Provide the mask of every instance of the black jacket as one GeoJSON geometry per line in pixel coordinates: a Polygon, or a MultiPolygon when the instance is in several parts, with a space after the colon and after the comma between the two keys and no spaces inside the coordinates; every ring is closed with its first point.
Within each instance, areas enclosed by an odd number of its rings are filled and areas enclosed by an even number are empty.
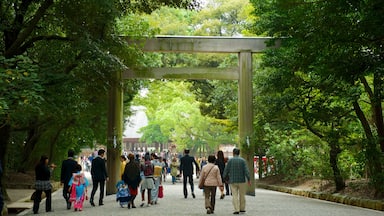
{"type": "Polygon", "coordinates": [[[200,170],[199,169],[198,165],[194,158],[188,155],[184,155],[180,160],[180,170],[183,174],[185,176],[189,175],[193,175],[193,164],[195,164],[196,168],[196,170],[200,170]]]}
{"type": "Polygon", "coordinates": [[[123,177],[124,182],[132,188],[135,189],[138,187],[141,181],[139,164],[136,161],[132,160],[126,164],[124,172],[122,177],[123,177]]]}
{"type": "Polygon", "coordinates": [[[92,160],[92,165],[91,170],[92,180],[95,181],[105,181],[108,176],[106,168],[105,161],[104,159],[99,156],[92,160]]]}
{"type": "Polygon", "coordinates": [[[37,180],[46,181],[50,180],[51,174],[49,167],[45,164],[43,163],[39,163],[35,168],[35,179],[37,180]]]}
{"type": "Polygon", "coordinates": [[[61,171],[61,182],[65,184],[66,185],[68,184],[72,176],[72,174],[73,172],[74,174],[77,163],[77,162],[71,158],[68,158],[62,162],[61,171]]]}

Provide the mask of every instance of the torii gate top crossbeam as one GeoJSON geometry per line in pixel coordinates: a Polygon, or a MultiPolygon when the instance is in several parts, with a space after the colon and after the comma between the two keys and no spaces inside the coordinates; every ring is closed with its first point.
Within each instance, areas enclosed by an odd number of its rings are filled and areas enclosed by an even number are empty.
{"type": "MultiPolygon", "coordinates": [[[[209,53],[238,53],[244,51],[255,53],[259,53],[265,51],[267,48],[266,42],[272,38],[268,37],[225,37],[203,36],[157,36],[154,38],[147,38],[142,41],[144,43],[142,50],[148,52],[175,52],[192,53],[196,52],[209,53]]],[[[127,41],[132,41],[132,38],[127,37],[127,41]]]]}

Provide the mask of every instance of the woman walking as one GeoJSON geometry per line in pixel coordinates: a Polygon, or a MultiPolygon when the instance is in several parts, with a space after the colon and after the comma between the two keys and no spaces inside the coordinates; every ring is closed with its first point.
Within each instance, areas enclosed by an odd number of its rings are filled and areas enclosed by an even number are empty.
{"type": "Polygon", "coordinates": [[[55,165],[51,164],[53,165],[48,166],[48,161],[49,161],[47,156],[43,155],[40,159],[39,163],[36,165],[35,170],[35,176],[36,180],[35,185],[35,189],[36,189],[34,198],[33,211],[34,214],[37,214],[39,209],[39,205],[41,201],[42,192],[44,192],[46,196],[46,212],[48,212],[52,211],[51,207],[52,193],[52,186],[50,182],[51,173],[55,167],[55,165]]]}
{"type": "Polygon", "coordinates": [[[207,164],[202,168],[201,175],[199,180],[199,184],[200,186],[203,182],[204,187],[205,205],[206,211],[207,209],[207,214],[213,214],[215,209],[215,204],[216,190],[218,185],[223,193],[223,189],[224,190],[221,177],[219,167],[215,165],[215,163],[216,159],[214,155],[209,155],[208,158],[208,164],[207,164]]]}
{"type": "Polygon", "coordinates": [[[123,177],[124,182],[128,185],[129,192],[131,196],[131,201],[127,204],[129,209],[132,205],[132,208],[136,208],[134,201],[138,193],[138,187],[141,181],[140,172],[140,164],[137,163],[133,154],[129,154],[128,157],[129,162],[126,165],[124,170],[123,177]]]}

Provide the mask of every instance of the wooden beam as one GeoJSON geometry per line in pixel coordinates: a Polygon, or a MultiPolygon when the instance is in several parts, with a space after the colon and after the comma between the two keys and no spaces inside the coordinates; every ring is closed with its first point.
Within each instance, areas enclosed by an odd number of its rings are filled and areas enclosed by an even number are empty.
{"type": "Polygon", "coordinates": [[[253,139],[253,96],[252,77],[253,79],[252,70],[252,52],[239,52],[239,60],[240,76],[238,86],[238,103],[239,121],[238,119],[239,128],[240,152],[242,156],[247,162],[251,178],[251,186],[247,186],[247,194],[250,195],[255,196],[254,164],[253,161],[254,152],[253,139]]]}
{"type": "MultiPolygon", "coordinates": [[[[172,52],[195,53],[199,52],[208,53],[238,53],[242,51],[248,51],[252,53],[261,53],[267,49],[267,42],[273,38],[267,37],[219,37],[197,36],[157,36],[154,38],[147,38],[140,40],[135,40],[129,37],[126,37],[126,40],[131,43],[137,43],[141,47],[143,51],[150,52],[172,52]]],[[[280,41],[276,41],[276,46],[273,47],[279,46],[280,41]]]]}
{"type": "Polygon", "coordinates": [[[135,70],[128,70],[123,73],[123,79],[195,79],[195,80],[199,79],[222,80],[238,80],[239,76],[238,71],[238,67],[232,67],[230,68],[147,68],[141,71],[135,70]]]}

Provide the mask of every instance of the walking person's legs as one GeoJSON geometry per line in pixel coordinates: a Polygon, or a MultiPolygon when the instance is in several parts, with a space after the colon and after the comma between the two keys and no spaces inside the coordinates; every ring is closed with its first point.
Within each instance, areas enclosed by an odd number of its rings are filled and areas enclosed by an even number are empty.
{"type": "Polygon", "coordinates": [[[69,202],[70,193],[69,191],[70,185],[69,187],[68,183],[64,183],[63,188],[63,196],[66,201],[67,207],[67,209],[70,209],[71,207],[71,202],[69,202]]]}
{"type": "Polygon", "coordinates": [[[240,184],[239,185],[239,204],[240,212],[245,212],[246,201],[245,199],[246,187],[246,183],[242,183],[240,184]]]}
{"type": "Polygon", "coordinates": [[[239,194],[239,184],[237,183],[232,183],[234,184],[230,184],[230,186],[232,193],[232,201],[234,209],[234,213],[237,213],[237,215],[240,211],[239,194]]]}
{"type": "Polygon", "coordinates": [[[45,209],[46,207],[46,212],[48,212],[52,211],[52,205],[51,207],[52,199],[52,191],[50,188],[49,190],[45,190],[44,192],[46,196],[46,204],[45,209]]]}
{"type": "Polygon", "coordinates": [[[211,213],[213,213],[215,209],[215,200],[217,187],[215,186],[213,186],[210,190],[210,197],[211,209],[211,213]]]}
{"type": "Polygon", "coordinates": [[[93,185],[90,198],[90,204],[93,206],[95,206],[94,201],[94,196],[98,188],[98,184],[99,182],[95,180],[93,180],[93,185]]]}
{"type": "Polygon", "coordinates": [[[210,196],[209,190],[207,186],[205,186],[203,190],[205,199],[205,209],[207,210],[207,214],[210,214],[211,212],[210,199],[209,195],[210,196]]]}
{"type": "Polygon", "coordinates": [[[192,196],[194,199],[195,197],[194,190],[193,175],[189,175],[188,178],[189,183],[190,185],[192,196]]]}
{"type": "Polygon", "coordinates": [[[145,189],[142,189],[141,192],[142,202],[140,206],[143,207],[144,206],[145,198],[145,189]]]}
{"type": "Polygon", "coordinates": [[[152,204],[157,204],[158,199],[158,195],[160,183],[160,177],[156,178],[154,180],[154,184],[155,186],[153,190],[152,188],[151,194],[151,198],[152,204]]]}
{"type": "Polygon", "coordinates": [[[147,205],[149,206],[151,203],[151,190],[153,189],[147,189],[147,198],[148,200],[147,205]]]}
{"type": "Polygon", "coordinates": [[[42,190],[36,190],[35,193],[33,208],[33,213],[36,214],[37,214],[39,209],[39,205],[41,201],[42,190]]]}
{"type": "Polygon", "coordinates": [[[187,188],[187,178],[189,177],[183,174],[183,190],[184,196],[186,199],[188,195],[187,188]]]}
{"type": "Polygon", "coordinates": [[[105,181],[101,181],[99,182],[100,184],[100,193],[99,202],[99,206],[104,205],[103,202],[104,195],[105,181]]]}

